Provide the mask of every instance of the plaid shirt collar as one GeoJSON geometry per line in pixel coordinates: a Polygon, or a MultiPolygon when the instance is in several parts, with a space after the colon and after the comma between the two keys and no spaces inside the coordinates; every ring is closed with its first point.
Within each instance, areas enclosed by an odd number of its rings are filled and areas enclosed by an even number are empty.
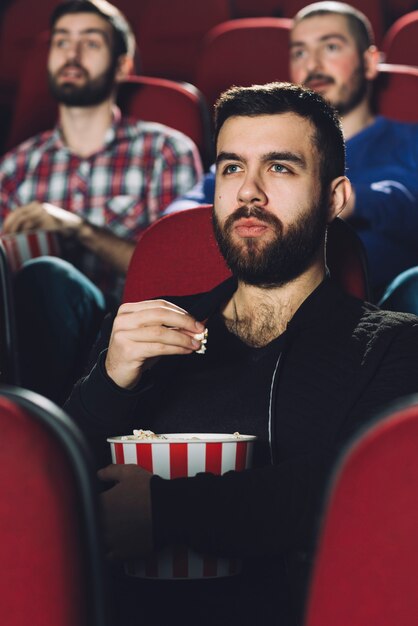
{"type": "MultiPolygon", "coordinates": [[[[135,133],[132,129],[130,124],[122,117],[120,109],[115,105],[112,110],[112,123],[106,132],[103,145],[95,154],[89,156],[94,156],[104,151],[114,143],[119,143],[125,140],[129,140],[135,137],[135,133]]],[[[64,140],[61,124],[58,122],[45,146],[45,151],[65,150],[70,151],[64,140]]]]}

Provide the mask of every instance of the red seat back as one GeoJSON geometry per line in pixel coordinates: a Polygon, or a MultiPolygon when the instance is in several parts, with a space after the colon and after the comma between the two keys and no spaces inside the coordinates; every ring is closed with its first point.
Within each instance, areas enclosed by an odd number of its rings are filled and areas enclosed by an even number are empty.
{"type": "Polygon", "coordinates": [[[292,20],[268,17],[242,19],[231,20],[217,26],[208,33],[203,41],[202,50],[197,66],[195,83],[206,97],[211,107],[220,94],[233,85],[247,86],[275,81],[289,81],[289,32],[292,20]]]}
{"type": "Polygon", "coordinates": [[[211,221],[211,206],[203,206],[168,215],[155,222],[144,231],[137,245],[128,270],[123,298],[124,302],[140,301],[163,295],[185,295],[209,290],[231,275],[218,249],[213,233],[211,221]]]}
{"type": "Polygon", "coordinates": [[[38,36],[32,47],[31,52],[27,57],[21,71],[21,78],[13,112],[12,120],[6,143],[6,148],[11,148],[38,133],[50,129],[55,125],[57,117],[57,105],[50,93],[47,78],[47,65],[49,33],[45,31],[38,36]]]}
{"type": "Polygon", "coordinates": [[[283,4],[282,0],[257,0],[257,3],[252,0],[233,0],[232,4],[233,18],[260,17],[279,17],[283,15],[283,4]]]}
{"type": "Polygon", "coordinates": [[[3,623],[13,626],[29,623],[34,626],[106,626],[106,619],[96,499],[92,471],[81,435],[67,416],[48,400],[32,392],[0,386],[0,426],[4,439],[0,454],[0,468],[4,478],[0,505],[1,559],[2,563],[0,593],[3,623]]]}
{"type": "Polygon", "coordinates": [[[0,382],[10,384],[19,384],[20,380],[18,361],[18,355],[17,338],[15,324],[14,306],[12,284],[12,276],[5,248],[0,239],[0,347],[0,382]]]}
{"type": "Polygon", "coordinates": [[[188,83],[179,83],[168,79],[142,76],[131,76],[120,84],[118,95],[118,103],[124,115],[139,119],[159,122],[182,132],[191,138],[197,146],[205,164],[209,165],[212,161],[212,150],[211,125],[208,108],[204,98],[197,88],[188,83]]]}
{"type": "Polygon", "coordinates": [[[39,33],[48,27],[50,14],[59,0],[42,0],[42,2],[35,2],[31,0],[14,0],[6,7],[0,23],[0,101],[14,97],[20,82],[20,73],[28,56],[32,52],[32,48],[39,33]]]}
{"type": "Polygon", "coordinates": [[[373,97],[374,101],[374,107],[378,113],[392,119],[408,122],[418,122],[418,68],[415,68],[402,65],[380,64],[378,78],[375,80],[373,97]]]}
{"type": "Polygon", "coordinates": [[[394,22],[385,35],[382,45],[382,49],[385,54],[385,62],[393,64],[403,64],[407,65],[418,66],[418,48],[417,44],[418,34],[418,10],[404,15],[394,22]]]}
{"type": "Polygon", "coordinates": [[[339,218],[335,218],[328,228],[328,232],[326,250],[326,262],[332,278],[348,293],[363,300],[370,301],[370,290],[368,280],[367,256],[362,242],[353,228],[346,222],[339,218]]]}
{"type": "Polygon", "coordinates": [[[415,622],[418,614],[418,598],[416,580],[418,568],[418,456],[417,452],[418,430],[418,396],[413,396],[394,407],[350,447],[336,472],[326,505],[313,574],[305,626],[409,626],[415,622]]]}
{"type": "Polygon", "coordinates": [[[208,1],[186,0],[169,1],[165,0],[148,0],[135,27],[138,38],[141,61],[142,73],[148,75],[188,81],[194,84],[196,61],[204,35],[213,27],[231,17],[229,0],[212,0],[208,1]]]}
{"type": "MultiPolygon", "coordinates": [[[[123,302],[130,302],[144,300],[163,295],[187,295],[209,290],[231,275],[218,249],[213,233],[211,219],[212,207],[207,205],[168,215],[153,223],[142,235],[137,245],[127,273],[123,302]]],[[[332,276],[349,292],[358,297],[364,298],[368,297],[367,272],[362,244],[350,226],[337,218],[329,228],[327,252],[327,261],[332,276]]]]}

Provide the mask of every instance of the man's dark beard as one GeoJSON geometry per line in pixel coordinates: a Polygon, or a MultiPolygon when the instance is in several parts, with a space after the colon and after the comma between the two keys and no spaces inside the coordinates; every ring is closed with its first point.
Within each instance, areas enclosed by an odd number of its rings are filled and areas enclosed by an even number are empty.
{"type": "MultiPolygon", "coordinates": [[[[49,86],[52,94],[59,103],[69,106],[80,107],[94,106],[100,104],[109,98],[115,87],[115,65],[113,62],[110,67],[103,73],[94,79],[89,79],[82,85],[77,85],[71,82],[63,82],[59,84],[54,76],[48,71],[48,76],[49,86]]],[[[75,67],[83,72],[86,77],[88,78],[84,68],[76,62],[67,63],[66,67],[75,67]]]]}
{"type": "MultiPolygon", "coordinates": [[[[367,94],[369,82],[365,77],[365,71],[364,60],[360,57],[358,67],[353,71],[353,75],[355,82],[352,93],[351,93],[346,101],[330,102],[341,116],[347,115],[349,113],[359,105],[367,94]]],[[[306,78],[303,84],[311,89],[310,82],[317,79],[326,79],[331,84],[336,82],[332,78],[325,74],[318,72],[311,72],[306,78]]]]}
{"type": "Polygon", "coordinates": [[[312,209],[308,216],[304,215],[288,227],[284,234],[282,222],[274,215],[256,207],[242,206],[227,218],[222,228],[214,211],[212,215],[214,232],[220,250],[228,266],[236,278],[244,283],[266,288],[274,286],[281,286],[295,279],[307,270],[316,256],[324,240],[327,220],[327,206],[325,193],[312,209]],[[232,241],[231,234],[235,222],[244,217],[253,217],[264,223],[268,224],[274,229],[276,234],[273,240],[267,243],[263,243],[256,238],[248,238],[237,244],[232,241]]]}
{"type": "Polygon", "coordinates": [[[365,70],[363,61],[361,61],[359,67],[355,71],[355,81],[356,79],[355,87],[353,91],[345,102],[337,102],[333,104],[340,116],[345,116],[357,107],[362,102],[366,95],[368,90],[368,82],[364,75],[365,70]]]}

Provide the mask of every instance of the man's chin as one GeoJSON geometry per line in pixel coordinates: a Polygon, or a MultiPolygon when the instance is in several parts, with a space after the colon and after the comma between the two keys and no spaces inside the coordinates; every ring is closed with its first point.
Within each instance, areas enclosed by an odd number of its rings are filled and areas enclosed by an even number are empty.
{"type": "Polygon", "coordinates": [[[85,87],[86,81],[82,79],[72,80],[74,79],[65,79],[60,82],[57,83],[57,89],[59,90],[72,91],[77,91],[85,87]]]}
{"type": "Polygon", "coordinates": [[[318,93],[333,107],[337,107],[339,100],[338,93],[336,93],[336,89],[334,85],[327,85],[322,88],[314,90],[318,93]]]}
{"type": "Polygon", "coordinates": [[[260,241],[255,238],[249,238],[240,241],[242,242],[238,245],[234,246],[234,256],[244,262],[249,262],[253,263],[258,261],[259,259],[263,258],[264,252],[266,248],[266,244],[260,241]]]}

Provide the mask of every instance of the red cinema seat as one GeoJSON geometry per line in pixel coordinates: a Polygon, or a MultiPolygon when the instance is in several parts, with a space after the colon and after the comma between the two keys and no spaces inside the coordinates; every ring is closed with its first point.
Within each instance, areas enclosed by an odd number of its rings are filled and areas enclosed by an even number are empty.
{"type": "Polygon", "coordinates": [[[0,347],[0,383],[15,384],[19,384],[20,380],[18,361],[18,352],[14,310],[14,306],[12,284],[12,276],[5,249],[0,239],[0,347]]]}
{"type": "MultiPolygon", "coordinates": [[[[218,250],[213,233],[211,220],[212,206],[206,205],[168,215],[155,222],[144,231],[137,245],[128,270],[123,298],[124,302],[139,301],[165,295],[188,295],[209,290],[230,276],[230,272],[218,250]]],[[[368,296],[368,289],[366,259],[362,245],[354,230],[344,221],[338,218],[329,226],[327,249],[327,262],[333,279],[337,281],[350,293],[365,300],[368,296]]]]}
{"type": "Polygon", "coordinates": [[[232,0],[232,10],[234,18],[259,17],[265,17],[269,16],[274,17],[279,17],[283,15],[282,0],[257,0],[257,3],[252,0],[232,0]]]}
{"type": "Polygon", "coordinates": [[[140,19],[135,28],[139,44],[141,60],[141,73],[151,76],[156,76],[186,81],[194,83],[196,62],[202,40],[205,35],[213,26],[231,18],[229,0],[178,0],[174,1],[160,0],[149,0],[141,13],[140,19]]]}
{"type": "Polygon", "coordinates": [[[342,219],[336,217],[328,228],[326,251],[326,262],[332,278],[348,293],[363,300],[370,301],[370,290],[368,280],[368,274],[367,257],[363,244],[352,226],[342,219]]]}
{"type": "Polygon", "coordinates": [[[382,43],[382,49],[385,54],[385,63],[400,64],[418,66],[418,48],[417,44],[418,36],[418,10],[404,15],[397,20],[392,25],[387,32],[382,43]]]}
{"type": "Polygon", "coordinates": [[[292,23],[290,19],[267,17],[231,20],[217,26],[208,33],[203,41],[202,50],[197,66],[195,83],[206,97],[211,107],[220,94],[233,85],[247,86],[275,81],[289,81],[289,31],[292,23]]]}
{"type": "Polygon", "coordinates": [[[376,112],[389,118],[406,122],[418,122],[418,68],[409,67],[404,65],[380,64],[378,77],[374,84],[374,90],[373,99],[376,112]]]}
{"type": "Polygon", "coordinates": [[[4,478],[0,505],[1,559],[0,601],[2,613],[1,622],[7,626],[108,626],[106,606],[100,530],[94,472],[86,446],[80,432],[66,414],[50,401],[35,393],[14,387],[0,386],[0,426],[3,438],[0,454],[0,470],[4,478]]]}
{"type": "Polygon", "coordinates": [[[197,146],[203,161],[208,167],[213,160],[211,129],[211,123],[206,100],[198,89],[189,83],[179,83],[171,80],[146,76],[131,76],[119,85],[118,102],[123,114],[133,118],[159,122],[182,132],[191,138],[197,146]]]}
{"type": "Polygon", "coordinates": [[[186,295],[209,290],[231,275],[218,249],[212,230],[211,216],[212,207],[208,205],[171,214],[161,218],[146,229],[141,236],[135,249],[127,274],[123,298],[124,302],[140,301],[163,295],[186,295]]]}
{"type": "Polygon", "coordinates": [[[416,574],[418,570],[418,456],[417,452],[418,432],[418,394],[398,402],[379,417],[376,423],[358,437],[348,448],[335,472],[326,503],[318,547],[314,563],[305,626],[410,626],[416,622],[418,611],[418,597],[416,585],[416,574]]]}
{"type": "Polygon", "coordinates": [[[417,8],[416,0],[386,0],[386,4],[388,17],[389,21],[387,22],[390,24],[394,23],[397,19],[403,15],[413,11],[417,8]]]}
{"type": "Polygon", "coordinates": [[[31,0],[12,0],[5,9],[0,22],[0,102],[13,102],[20,80],[20,73],[26,60],[32,51],[32,47],[39,33],[48,27],[50,14],[59,0],[42,0],[42,2],[35,2],[31,0]]]}
{"type": "Polygon", "coordinates": [[[26,59],[21,71],[21,75],[10,127],[6,142],[6,148],[9,149],[38,133],[51,128],[55,125],[57,117],[57,105],[50,94],[47,79],[47,64],[49,33],[45,31],[38,36],[32,47],[31,52],[26,59]]]}

